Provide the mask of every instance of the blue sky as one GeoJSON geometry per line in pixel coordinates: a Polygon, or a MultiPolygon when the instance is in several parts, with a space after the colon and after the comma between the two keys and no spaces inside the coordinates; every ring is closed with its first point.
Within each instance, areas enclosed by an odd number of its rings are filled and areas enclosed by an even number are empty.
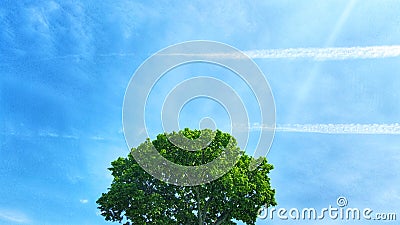
{"type": "MultiPolygon", "coordinates": [[[[326,59],[288,55],[280,57],[255,57],[255,61],[264,73],[274,94],[278,129],[267,159],[276,167],[271,174],[271,181],[280,207],[312,207],[321,208],[334,205],[338,196],[346,196],[351,207],[371,208],[379,212],[400,212],[400,146],[399,131],[400,65],[399,49],[400,41],[400,4],[396,1],[354,1],[256,1],[249,3],[242,1],[178,1],[174,2],[152,1],[69,1],[2,1],[0,8],[0,224],[77,224],[107,224],[97,212],[95,201],[109,185],[112,178],[106,169],[115,158],[128,154],[122,130],[122,104],[126,87],[133,73],[144,60],[162,48],[184,41],[204,39],[226,43],[244,51],[277,49],[281,54],[286,49],[297,49],[303,52],[314,49],[387,46],[376,55],[355,50],[347,51],[351,56],[338,59],[335,51],[326,59]],[[362,128],[352,132],[327,129],[327,124],[362,128]],[[390,131],[382,135],[378,128],[390,126],[390,131]],[[317,132],[307,132],[307,124],[317,127],[317,132]],[[395,55],[387,57],[389,50],[395,55]]],[[[213,116],[218,126],[224,126],[227,116],[214,102],[191,102],[182,112],[181,125],[196,128],[198,119],[204,116],[213,116]]],[[[155,93],[166,93],[176,79],[167,77],[156,86],[155,93]]],[[[292,224],[300,221],[259,220],[256,224],[292,224]]],[[[251,109],[254,99],[244,89],[240,92],[251,109]]],[[[153,134],[161,132],[159,124],[149,121],[149,128],[153,134]]],[[[241,91],[240,81],[233,78],[225,81],[241,91]]],[[[315,224],[340,223],[341,221],[305,221],[315,224]]],[[[194,68],[188,67],[177,72],[195,74],[194,68]]],[[[364,224],[366,221],[351,221],[347,224],[364,224]]],[[[256,144],[252,138],[248,151],[256,144]]],[[[157,112],[149,110],[149,115],[157,116],[157,112]]],[[[219,71],[203,69],[203,73],[219,71]]],[[[257,114],[253,114],[253,122],[257,122],[257,114]]],[[[160,107],[155,100],[151,106],[160,107]]]]}

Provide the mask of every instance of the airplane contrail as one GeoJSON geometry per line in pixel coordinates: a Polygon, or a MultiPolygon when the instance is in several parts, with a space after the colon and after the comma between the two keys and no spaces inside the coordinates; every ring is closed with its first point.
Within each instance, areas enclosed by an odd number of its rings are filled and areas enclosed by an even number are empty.
{"type": "MultiPolygon", "coordinates": [[[[392,45],[388,46],[344,47],[314,48],[297,48],[275,49],[265,49],[242,51],[249,57],[255,59],[308,59],[320,61],[331,60],[365,59],[389,58],[400,57],[400,45],[392,45]]],[[[139,54],[130,52],[129,52],[112,52],[108,53],[104,53],[92,55],[88,54],[73,54],[49,57],[40,59],[33,61],[42,61],[66,59],[70,58],[101,57],[131,57],[139,54]]],[[[219,53],[215,52],[216,53],[200,54],[177,53],[161,54],[157,55],[172,56],[185,56],[189,57],[196,56],[202,56],[206,58],[236,58],[240,59],[244,56],[240,54],[219,53]]],[[[0,65],[5,63],[0,62],[0,65]]]]}
{"type": "MultiPolygon", "coordinates": [[[[275,131],[278,132],[288,132],[311,133],[336,134],[379,134],[400,135],[400,123],[394,123],[392,124],[293,124],[277,125],[275,131]]],[[[250,126],[251,130],[270,129],[272,127],[254,124],[254,125],[250,126]]]]}
{"type": "MultiPolygon", "coordinates": [[[[339,47],[317,48],[298,48],[276,49],[266,49],[243,51],[248,57],[255,59],[299,59],[324,60],[336,60],[359,59],[370,59],[383,58],[400,57],[400,45],[391,45],[389,46],[373,46],[359,47],[361,46],[353,47],[339,47]]],[[[176,53],[159,54],[159,55],[172,56],[194,57],[193,56],[208,58],[235,58],[239,59],[243,58],[243,55],[239,53],[223,53],[219,52],[209,53],[176,53]]]]}
{"type": "Polygon", "coordinates": [[[277,49],[269,49],[261,50],[243,51],[250,57],[256,59],[278,59],[282,58],[291,59],[297,59],[301,58],[319,60],[335,60],[358,59],[366,59],[381,58],[400,57],[400,45],[392,45],[390,46],[378,46],[356,47],[342,47],[320,48],[299,48],[277,49]]]}

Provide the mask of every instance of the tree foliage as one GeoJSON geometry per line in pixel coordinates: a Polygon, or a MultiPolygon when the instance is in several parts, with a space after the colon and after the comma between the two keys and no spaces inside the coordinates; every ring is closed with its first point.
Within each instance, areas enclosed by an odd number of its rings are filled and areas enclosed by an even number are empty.
{"type": "MultiPolygon", "coordinates": [[[[271,206],[277,205],[274,198],[275,190],[271,188],[268,175],[273,166],[267,163],[266,157],[261,158],[261,165],[251,172],[248,167],[253,159],[237,147],[241,154],[239,160],[231,170],[221,177],[209,183],[195,186],[178,186],[161,181],[148,174],[136,161],[130,153],[125,159],[121,157],[111,163],[113,167],[109,168],[114,178],[110,187],[97,201],[102,216],[109,221],[117,221],[126,225],[135,224],[197,224],[201,225],[208,224],[222,225],[235,224],[234,220],[240,220],[248,224],[255,224],[258,211],[262,205],[271,206]]],[[[161,155],[166,158],[182,165],[198,165],[206,163],[223,153],[226,146],[231,138],[236,142],[232,136],[217,130],[214,138],[207,148],[192,152],[184,151],[171,143],[168,138],[168,134],[161,134],[153,141],[147,140],[136,149],[132,149],[133,152],[150,144],[154,145],[161,155]]],[[[202,131],[186,129],[179,132],[189,139],[197,139],[202,131]]]]}

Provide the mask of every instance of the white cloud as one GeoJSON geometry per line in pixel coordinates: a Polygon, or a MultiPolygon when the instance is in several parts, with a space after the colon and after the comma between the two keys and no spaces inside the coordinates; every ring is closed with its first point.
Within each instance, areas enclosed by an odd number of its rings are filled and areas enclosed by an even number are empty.
{"type": "Polygon", "coordinates": [[[105,138],[100,136],[92,136],[91,139],[94,140],[105,140],[105,138]]]}
{"type": "Polygon", "coordinates": [[[80,201],[79,199],[80,203],[84,204],[88,203],[88,200],[86,199],[80,199],[80,201]]]}
{"type": "Polygon", "coordinates": [[[30,220],[27,216],[20,212],[12,210],[4,209],[0,209],[0,219],[12,222],[21,223],[28,223],[30,220]]]}
{"type": "Polygon", "coordinates": [[[393,186],[388,187],[387,186],[385,191],[382,191],[381,195],[379,199],[383,204],[389,202],[394,202],[399,203],[400,201],[400,192],[397,187],[398,186],[393,185],[393,186]]]}

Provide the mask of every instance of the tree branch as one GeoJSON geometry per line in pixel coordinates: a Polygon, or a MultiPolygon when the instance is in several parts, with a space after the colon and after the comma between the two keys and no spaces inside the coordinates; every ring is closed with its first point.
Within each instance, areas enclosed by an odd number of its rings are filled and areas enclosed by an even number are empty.
{"type": "Polygon", "coordinates": [[[229,211],[225,211],[227,212],[222,213],[217,219],[214,224],[215,225],[219,225],[226,220],[229,214],[229,211]]]}
{"type": "Polygon", "coordinates": [[[195,188],[194,186],[194,190],[196,191],[197,204],[198,216],[198,221],[199,225],[204,225],[202,214],[201,205],[200,193],[198,189],[199,187],[200,186],[196,186],[195,188]]]}
{"type": "Polygon", "coordinates": [[[214,196],[211,196],[206,203],[203,211],[207,211],[211,202],[214,200],[214,196]]]}

